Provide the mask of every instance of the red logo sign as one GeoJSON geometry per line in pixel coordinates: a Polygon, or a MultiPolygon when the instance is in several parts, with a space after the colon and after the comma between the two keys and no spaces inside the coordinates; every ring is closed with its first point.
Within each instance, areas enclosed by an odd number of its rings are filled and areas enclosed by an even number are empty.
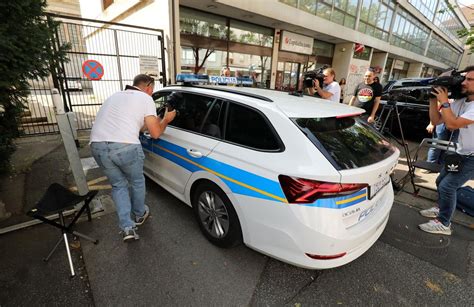
{"type": "Polygon", "coordinates": [[[365,50],[365,46],[363,44],[355,43],[354,50],[355,53],[361,53],[365,50]]]}
{"type": "Polygon", "coordinates": [[[88,60],[83,63],[82,67],[82,71],[85,76],[90,80],[99,80],[103,77],[104,73],[104,69],[102,65],[98,61],[94,60],[88,60]]]}

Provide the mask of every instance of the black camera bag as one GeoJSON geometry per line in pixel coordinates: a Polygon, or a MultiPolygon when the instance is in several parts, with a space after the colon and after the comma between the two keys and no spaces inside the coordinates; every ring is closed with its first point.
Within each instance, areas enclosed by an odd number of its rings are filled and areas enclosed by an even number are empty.
{"type": "Polygon", "coordinates": [[[463,163],[463,156],[455,152],[448,152],[450,151],[446,152],[445,157],[444,156],[445,161],[444,165],[446,172],[451,173],[458,173],[462,171],[463,163]]]}

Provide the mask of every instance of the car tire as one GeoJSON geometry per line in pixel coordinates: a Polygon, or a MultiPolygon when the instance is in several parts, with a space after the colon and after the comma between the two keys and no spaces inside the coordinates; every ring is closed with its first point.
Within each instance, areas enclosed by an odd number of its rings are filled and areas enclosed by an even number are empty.
{"type": "Polygon", "coordinates": [[[200,183],[195,190],[192,197],[192,203],[195,217],[202,232],[207,239],[216,246],[223,247],[231,247],[236,246],[242,243],[242,233],[240,223],[236,212],[231,202],[225,193],[219,187],[212,183],[208,182],[200,183]]]}

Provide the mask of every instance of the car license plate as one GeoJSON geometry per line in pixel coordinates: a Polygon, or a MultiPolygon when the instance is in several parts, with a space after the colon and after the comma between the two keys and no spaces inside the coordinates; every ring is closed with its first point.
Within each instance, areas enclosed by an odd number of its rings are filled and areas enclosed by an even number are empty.
{"type": "Polygon", "coordinates": [[[390,182],[390,176],[386,176],[374,184],[370,186],[370,195],[369,199],[371,199],[384,187],[390,182]]]}

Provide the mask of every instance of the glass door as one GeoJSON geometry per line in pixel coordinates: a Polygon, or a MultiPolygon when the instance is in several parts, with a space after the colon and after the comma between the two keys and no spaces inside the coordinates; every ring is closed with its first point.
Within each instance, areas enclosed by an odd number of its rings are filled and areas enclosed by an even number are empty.
{"type": "Polygon", "coordinates": [[[275,88],[277,90],[290,92],[298,89],[299,76],[301,65],[300,63],[288,62],[278,62],[278,66],[276,79],[275,88]]]}

